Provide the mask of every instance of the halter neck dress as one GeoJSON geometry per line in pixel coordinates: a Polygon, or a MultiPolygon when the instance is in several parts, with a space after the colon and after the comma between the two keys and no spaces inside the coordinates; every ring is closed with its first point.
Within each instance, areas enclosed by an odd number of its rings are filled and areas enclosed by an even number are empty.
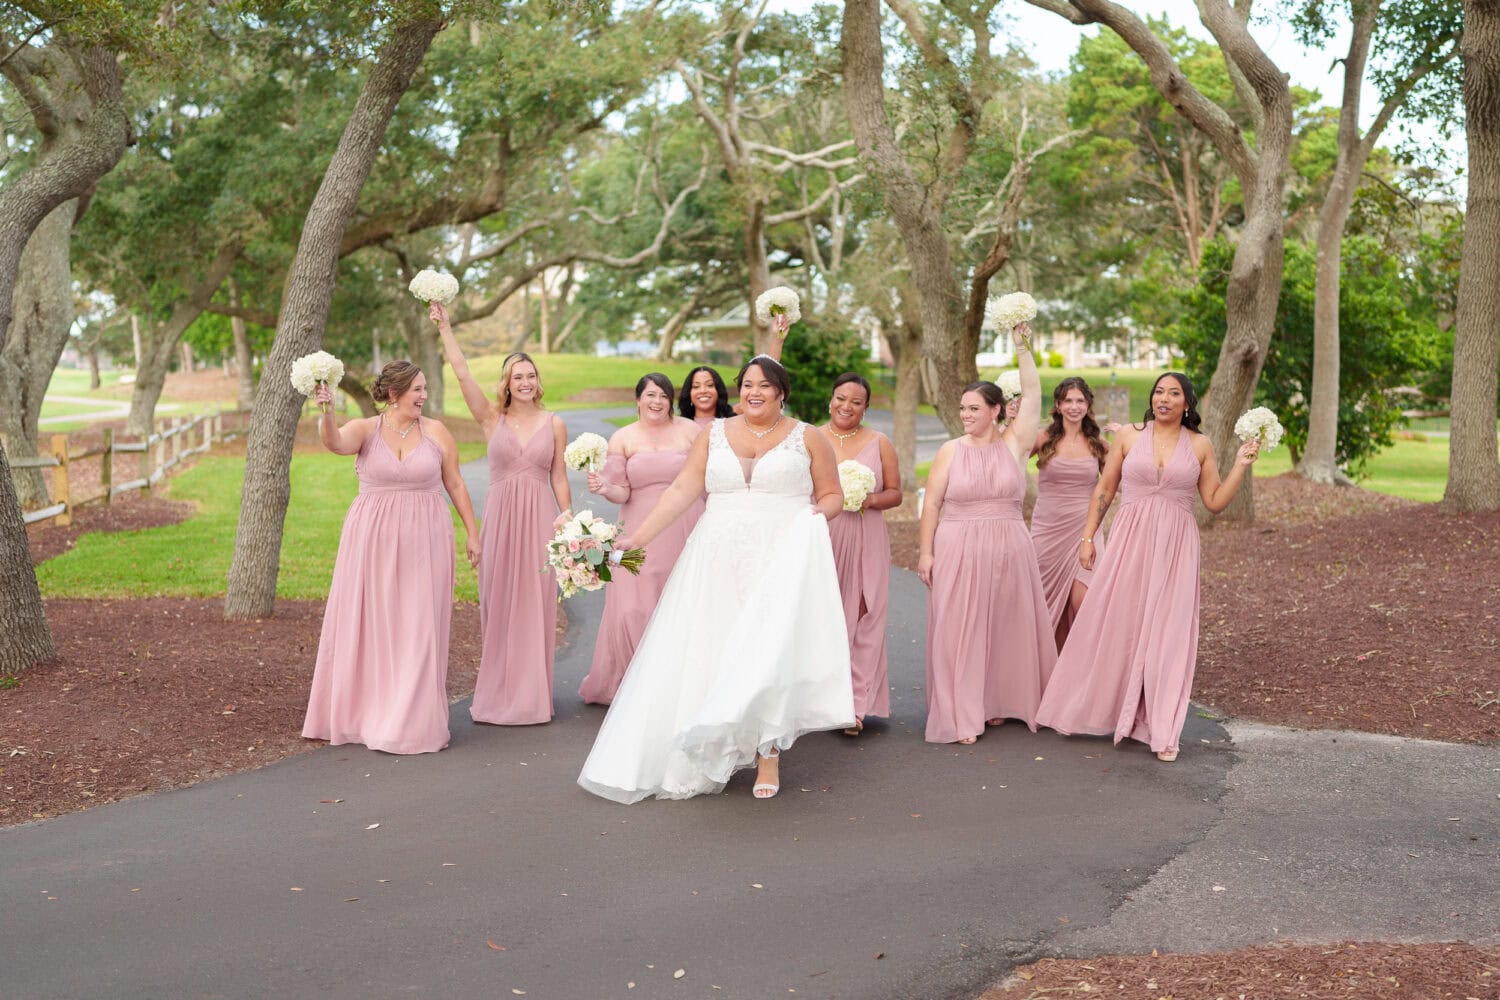
{"type": "MultiPolygon", "coordinates": [[[[849,643],[856,714],[862,719],[871,716],[884,717],[890,715],[886,634],[891,558],[889,536],[882,510],[845,511],[828,524],[838,576],[849,643]],[[866,613],[859,613],[862,602],[866,613]]],[[[853,459],[871,470],[875,478],[874,493],[885,489],[880,451],[881,434],[875,431],[853,459]]]]}

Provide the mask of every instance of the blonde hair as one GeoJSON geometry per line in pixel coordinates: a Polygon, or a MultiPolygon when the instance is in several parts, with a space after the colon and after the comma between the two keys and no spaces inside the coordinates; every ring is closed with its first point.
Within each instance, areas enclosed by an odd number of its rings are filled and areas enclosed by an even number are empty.
{"type": "Polygon", "coordinates": [[[498,396],[502,413],[508,412],[512,402],[509,382],[514,366],[521,362],[530,363],[537,372],[537,390],[535,402],[539,409],[545,409],[543,402],[544,390],[539,368],[529,354],[522,352],[513,352],[504,358],[500,380],[498,396]]]}

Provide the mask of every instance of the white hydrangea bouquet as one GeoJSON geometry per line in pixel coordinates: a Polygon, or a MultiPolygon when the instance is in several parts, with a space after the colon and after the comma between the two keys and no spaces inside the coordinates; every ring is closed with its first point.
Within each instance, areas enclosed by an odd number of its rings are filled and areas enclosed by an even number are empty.
{"type": "Polygon", "coordinates": [[[1258,439],[1262,450],[1274,449],[1279,443],[1283,435],[1284,429],[1274,413],[1266,407],[1254,407],[1239,417],[1234,426],[1234,433],[1244,443],[1253,438],[1258,439]]]}
{"type": "Polygon", "coordinates": [[[589,510],[582,510],[566,522],[547,545],[548,567],[553,571],[562,598],[569,598],[582,591],[596,591],[612,580],[612,567],[621,567],[633,574],[638,574],[645,560],[645,549],[639,548],[622,551],[618,560],[612,560],[611,556],[616,550],[614,543],[622,530],[621,525],[598,518],[589,510]]]}
{"type": "Polygon", "coordinates": [[[296,359],[291,366],[290,381],[295,390],[304,396],[310,397],[314,394],[319,383],[324,383],[330,386],[337,385],[342,378],[345,370],[341,361],[327,352],[320,350],[296,359]]]}
{"type": "Polygon", "coordinates": [[[603,466],[607,452],[607,440],[600,435],[589,431],[581,434],[567,446],[564,452],[565,463],[571,470],[595,473],[603,466]]]}
{"type": "Polygon", "coordinates": [[[983,327],[1007,333],[1022,322],[1029,322],[1036,317],[1038,310],[1036,300],[1027,293],[1018,291],[990,299],[986,304],[983,327]]]}
{"type": "Polygon", "coordinates": [[[446,305],[456,297],[459,291],[459,283],[452,275],[430,269],[424,269],[416,274],[409,285],[409,291],[418,299],[425,302],[439,301],[446,305]]]}
{"type": "Polygon", "coordinates": [[[852,458],[839,463],[837,469],[844,498],[843,509],[847,511],[858,511],[862,509],[865,499],[876,487],[876,481],[873,471],[863,464],[852,458]]]}
{"type": "Polygon", "coordinates": [[[1020,371],[1016,369],[1009,369],[1001,373],[996,383],[1005,396],[1007,403],[1012,399],[1022,395],[1020,371]]]}
{"type": "MultiPolygon", "coordinates": [[[[755,314],[758,320],[764,323],[774,325],[772,320],[785,315],[787,329],[801,319],[800,306],[800,298],[795,290],[786,286],[777,286],[767,290],[757,297],[754,304],[755,314]]],[[[780,331],[784,336],[785,330],[780,331]]]]}

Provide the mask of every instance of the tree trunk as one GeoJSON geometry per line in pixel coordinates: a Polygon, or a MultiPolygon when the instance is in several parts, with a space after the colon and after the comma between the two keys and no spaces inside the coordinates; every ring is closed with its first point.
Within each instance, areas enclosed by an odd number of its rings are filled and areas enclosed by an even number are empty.
{"type": "Polygon", "coordinates": [[[671,362],[675,341],[688,321],[700,305],[703,297],[703,290],[699,288],[681,308],[669,318],[662,328],[659,338],[659,347],[656,356],[657,361],[671,362]]]}
{"type": "Polygon", "coordinates": [[[101,386],[99,348],[97,340],[88,344],[86,351],[86,357],[88,362],[90,375],[90,390],[98,390],[101,386]]]}
{"type": "Polygon", "coordinates": [[[378,411],[369,389],[355,376],[346,370],[338,385],[339,389],[355,402],[363,417],[371,417],[376,415],[378,411]]]}
{"type": "Polygon", "coordinates": [[[920,364],[922,345],[922,334],[920,326],[903,323],[892,330],[891,346],[895,361],[895,388],[893,402],[893,430],[892,441],[897,454],[903,498],[913,496],[917,487],[916,462],[917,412],[921,394],[920,364]]]}
{"type": "MultiPolygon", "coordinates": [[[[14,293],[14,318],[0,358],[0,398],[7,402],[0,410],[0,438],[11,456],[34,457],[38,454],[38,421],[47,386],[66,345],[73,318],[70,248],[71,232],[78,203],[75,198],[56,207],[33,232],[23,252],[14,293]]],[[[41,469],[14,470],[16,493],[24,508],[47,506],[50,501],[41,469]]]]}
{"type": "Polygon", "coordinates": [[[4,447],[0,444],[0,564],[11,568],[0,588],[0,676],[11,676],[36,663],[50,659],[55,653],[32,563],[27,538],[4,447]]]}
{"type": "Polygon", "coordinates": [[[291,386],[288,375],[294,359],[319,348],[335,282],[342,237],[382,143],[393,111],[444,21],[432,17],[397,25],[380,51],[307,214],[299,245],[285,284],[275,341],[260,385],[249,434],[241,513],[227,585],[226,618],[262,617],[272,613],[285,516],[290,493],[289,468],[297,424],[304,400],[291,386]]]}
{"type": "Polygon", "coordinates": [[[400,313],[399,323],[407,346],[409,357],[426,375],[429,397],[423,411],[438,417],[444,413],[443,369],[444,359],[441,348],[440,336],[435,325],[428,320],[425,314],[411,310],[400,313]]]}
{"type": "MultiPolygon", "coordinates": [[[[760,321],[755,312],[754,303],[770,286],[770,271],[765,236],[765,217],[767,204],[764,196],[753,192],[747,197],[745,211],[746,215],[743,235],[748,284],[749,322],[756,354],[764,353],[770,345],[771,329],[769,325],[760,321]]],[[[752,183],[748,180],[741,183],[752,183]]]]}
{"type": "MultiPolygon", "coordinates": [[[[246,323],[242,317],[235,316],[230,318],[238,383],[237,403],[240,409],[250,409],[254,402],[255,385],[253,367],[253,357],[248,338],[246,323]]],[[[230,304],[236,308],[241,305],[238,286],[231,276],[228,280],[228,291],[230,304]]]]}
{"type": "Polygon", "coordinates": [[[847,0],[844,9],[842,36],[845,93],[851,128],[863,161],[896,222],[911,266],[912,281],[919,301],[924,354],[936,375],[934,403],[948,431],[956,436],[962,432],[957,410],[963,387],[978,378],[973,354],[960,350],[965,338],[965,293],[955,275],[939,205],[931,203],[926,187],[915,177],[901,155],[884,103],[882,50],[879,0],[847,0]]]}
{"type": "Polygon", "coordinates": [[[134,368],[139,369],[143,353],[143,347],[138,314],[132,313],[130,318],[131,322],[133,356],[134,368]]]}
{"type": "Polygon", "coordinates": [[[1500,509],[1500,458],[1497,454],[1497,367],[1500,363],[1500,0],[1467,0],[1462,44],[1463,78],[1468,147],[1468,192],[1455,331],[1448,478],[1442,503],[1445,509],[1459,513],[1500,509]]]}

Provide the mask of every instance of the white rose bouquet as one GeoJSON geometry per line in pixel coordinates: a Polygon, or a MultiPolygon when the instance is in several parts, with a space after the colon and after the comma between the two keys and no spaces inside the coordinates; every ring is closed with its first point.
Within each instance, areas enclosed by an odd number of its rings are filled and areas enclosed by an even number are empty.
{"type": "Polygon", "coordinates": [[[762,323],[772,324],[774,317],[787,316],[786,323],[788,328],[800,320],[800,298],[794,289],[784,286],[777,286],[769,289],[756,298],[754,306],[756,316],[762,323]]]}
{"type": "Polygon", "coordinates": [[[583,510],[565,523],[547,545],[548,567],[553,571],[562,597],[567,599],[581,591],[596,591],[612,580],[612,567],[617,566],[637,575],[645,560],[645,549],[638,548],[622,551],[618,560],[610,560],[616,549],[614,543],[622,530],[621,525],[598,518],[590,510],[583,510]]]}
{"type": "Polygon", "coordinates": [[[295,390],[305,396],[313,396],[319,383],[324,383],[330,386],[337,385],[342,378],[345,370],[341,361],[334,356],[324,351],[317,351],[294,360],[290,375],[291,383],[295,390]]]}
{"type": "Polygon", "coordinates": [[[409,285],[409,290],[416,298],[425,302],[439,301],[446,305],[455,298],[459,290],[459,284],[456,278],[446,273],[428,269],[424,269],[416,274],[409,285]]]}
{"type": "Polygon", "coordinates": [[[839,463],[837,467],[840,483],[844,496],[843,509],[847,511],[860,511],[868,494],[874,490],[876,483],[873,471],[863,464],[853,459],[849,459],[839,463]]]}
{"type": "Polygon", "coordinates": [[[566,447],[564,454],[565,463],[571,469],[578,471],[597,472],[602,466],[605,460],[608,446],[605,438],[596,433],[586,432],[581,434],[566,447]]]}
{"type": "Polygon", "coordinates": [[[1031,295],[1019,291],[990,299],[986,305],[983,327],[1002,332],[1008,332],[1021,323],[1033,320],[1038,313],[1037,303],[1031,295]]]}
{"type": "Polygon", "coordinates": [[[1013,398],[1019,397],[1022,393],[1020,372],[1016,369],[1009,369],[1001,373],[996,383],[1003,393],[1008,403],[1013,398]]]}
{"type": "Polygon", "coordinates": [[[1265,407],[1254,407],[1237,419],[1234,428],[1234,434],[1243,442],[1254,438],[1258,439],[1262,450],[1273,449],[1278,445],[1283,435],[1284,429],[1273,412],[1265,407]]]}

